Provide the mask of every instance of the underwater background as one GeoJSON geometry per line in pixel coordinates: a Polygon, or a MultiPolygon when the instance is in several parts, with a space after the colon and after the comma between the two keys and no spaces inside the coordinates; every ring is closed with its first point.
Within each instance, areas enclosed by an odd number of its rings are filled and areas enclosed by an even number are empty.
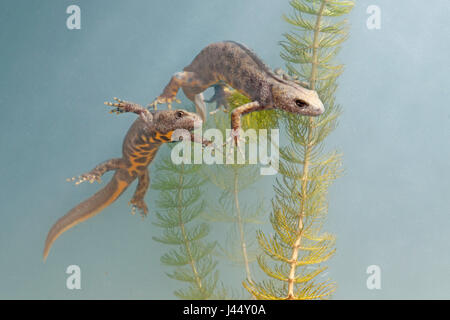
{"type": "MultiPolygon", "coordinates": [[[[52,224],[74,206],[97,191],[102,185],[68,183],[64,179],[86,172],[102,161],[120,156],[122,140],[136,115],[111,116],[103,103],[115,96],[146,105],[160,93],[174,72],[180,71],[209,43],[225,40],[242,42],[251,48],[272,68],[285,66],[280,56],[282,35],[291,28],[281,17],[292,12],[288,1],[249,0],[217,1],[196,0],[184,1],[8,1],[0,2],[0,101],[1,105],[0,164],[1,179],[0,206],[0,299],[173,299],[180,283],[166,276],[167,268],[159,260],[168,248],[152,239],[162,231],[153,225],[157,191],[151,189],[145,198],[151,212],[146,220],[130,215],[129,203],[135,183],[114,203],[97,216],[67,232],[56,241],[45,264],[41,256],[46,235],[52,224]],[[82,290],[67,290],[66,267],[77,264],[82,269],[82,290]],[[68,30],[66,8],[74,3],[81,8],[81,30],[68,30]]],[[[328,276],[338,284],[334,299],[448,299],[450,290],[449,218],[450,208],[450,131],[448,42],[450,10],[449,1],[371,1],[359,0],[349,15],[350,37],[342,46],[338,59],[346,67],[338,82],[337,99],[343,111],[337,128],[325,144],[343,153],[344,175],[333,184],[328,195],[329,211],[326,229],[337,237],[336,253],[328,262],[328,276]],[[380,290],[368,290],[366,268],[371,265],[381,266],[382,286],[380,290]],[[368,30],[366,8],[373,3],[381,8],[381,30],[368,30]]],[[[224,283],[239,288],[243,278],[242,269],[221,262],[220,277],[224,283]]],[[[272,199],[274,176],[261,178],[250,194],[272,199]]],[[[151,178],[157,176],[156,164],[168,150],[167,145],[150,167],[151,178]]],[[[184,102],[180,107],[189,106],[183,94],[178,93],[184,102]]],[[[214,192],[204,195],[214,202],[214,192]]],[[[271,209],[268,201],[266,220],[271,209]]],[[[112,174],[103,177],[103,185],[112,174]]]]}

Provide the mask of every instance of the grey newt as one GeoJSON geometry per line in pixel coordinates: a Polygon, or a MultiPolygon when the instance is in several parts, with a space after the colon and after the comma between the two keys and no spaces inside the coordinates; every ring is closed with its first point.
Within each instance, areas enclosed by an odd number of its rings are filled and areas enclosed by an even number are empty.
{"type": "Polygon", "coordinates": [[[167,103],[170,110],[172,101],[179,101],[176,96],[180,86],[187,98],[195,103],[201,93],[209,87],[218,83],[222,82],[227,84],[249,98],[251,102],[234,109],[231,115],[231,127],[236,133],[241,127],[241,116],[256,111],[270,109],[280,109],[292,113],[310,116],[318,116],[324,112],[324,106],[318,96],[317,92],[303,87],[297,81],[275,74],[253,51],[242,44],[231,41],[226,41],[211,44],[205,47],[183,71],[175,73],[164,89],[162,94],[155,99],[151,104],[156,110],[157,104],[167,103]]]}

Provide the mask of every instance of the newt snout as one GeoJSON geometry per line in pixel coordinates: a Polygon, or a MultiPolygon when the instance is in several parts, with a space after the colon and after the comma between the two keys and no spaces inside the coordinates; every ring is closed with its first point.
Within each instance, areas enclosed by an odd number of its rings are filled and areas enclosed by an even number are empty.
{"type": "Polygon", "coordinates": [[[312,91],[311,96],[313,97],[310,101],[312,102],[308,103],[308,108],[311,110],[310,116],[317,116],[323,114],[323,113],[325,110],[324,106],[318,95],[316,91],[312,91]]]}
{"type": "Polygon", "coordinates": [[[323,103],[318,99],[313,104],[311,103],[306,102],[300,99],[295,101],[296,104],[299,109],[298,113],[309,116],[318,116],[322,114],[325,110],[323,103]]]}

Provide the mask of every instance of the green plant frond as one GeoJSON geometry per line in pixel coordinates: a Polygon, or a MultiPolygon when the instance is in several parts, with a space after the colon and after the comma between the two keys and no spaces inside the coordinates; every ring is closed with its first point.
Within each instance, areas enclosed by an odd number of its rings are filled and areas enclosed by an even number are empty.
{"type": "MultiPolygon", "coordinates": [[[[180,226],[180,221],[179,217],[172,214],[167,214],[167,212],[163,214],[158,211],[155,212],[157,219],[153,224],[154,225],[163,228],[174,228],[180,226]]],[[[201,203],[196,203],[190,207],[186,208],[180,213],[182,216],[182,220],[184,223],[188,223],[204,212],[205,208],[205,202],[202,201],[201,203]]]]}
{"type": "Polygon", "coordinates": [[[158,237],[154,235],[153,239],[159,242],[170,245],[178,245],[182,244],[187,241],[192,242],[203,238],[208,235],[209,231],[209,225],[203,223],[193,227],[190,229],[186,226],[184,227],[186,231],[184,233],[178,228],[168,228],[163,231],[163,235],[158,237]]]}
{"type": "Polygon", "coordinates": [[[209,165],[205,167],[201,174],[216,186],[222,190],[230,192],[234,191],[234,175],[238,175],[239,178],[238,183],[238,190],[244,190],[255,183],[259,177],[259,172],[258,174],[259,167],[255,165],[241,165],[235,164],[233,165],[209,165]]]}
{"type": "Polygon", "coordinates": [[[152,183],[152,188],[156,190],[174,190],[181,189],[185,190],[195,188],[197,188],[205,182],[197,176],[185,177],[181,183],[178,181],[164,175],[158,175],[152,183]]]}
{"type": "Polygon", "coordinates": [[[354,1],[336,0],[328,0],[326,4],[328,11],[333,13],[328,16],[331,16],[336,17],[341,16],[347,14],[353,9],[354,5],[354,1]]]}
{"type": "Polygon", "coordinates": [[[182,191],[183,195],[182,199],[178,199],[178,196],[176,192],[168,192],[162,193],[160,197],[156,201],[157,205],[166,209],[177,209],[181,210],[181,208],[188,207],[192,205],[198,201],[202,195],[200,189],[196,188],[192,188],[190,189],[182,191]]]}
{"type": "Polygon", "coordinates": [[[325,33],[335,34],[344,35],[348,34],[348,22],[345,18],[344,20],[337,22],[329,22],[331,21],[326,22],[322,22],[320,28],[320,32],[325,33]]]}
{"type": "Polygon", "coordinates": [[[155,211],[155,215],[157,219],[157,220],[151,223],[154,225],[163,228],[174,228],[178,226],[179,226],[179,221],[178,217],[172,215],[168,215],[164,214],[159,211],[155,211]]]}
{"type": "Polygon", "coordinates": [[[302,275],[299,275],[294,278],[294,282],[298,284],[305,283],[306,283],[312,280],[318,276],[320,274],[328,268],[326,267],[320,267],[308,273],[304,271],[302,275]]]}
{"type": "Polygon", "coordinates": [[[241,266],[245,264],[245,257],[249,263],[256,261],[257,253],[258,255],[258,250],[255,246],[255,241],[246,241],[247,255],[248,256],[244,257],[242,251],[241,244],[238,237],[236,237],[236,233],[234,232],[227,236],[227,237],[225,246],[222,246],[220,251],[222,256],[230,263],[235,266],[241,266]]]}
{"type": "Polygon", "coordinates": [[[154,236],[152,237],[155,241],[166,244],[171,245],[182,245],[184,242],[182,236],[180,236],[180,231],[175,228],[169,228],[171,229],[166,229],[163,231],[163,235],[159,236],[154,236]]]}
{"type": "Polygon", "coordinates": [[[194,262],[198,262],[204,258],[204,257],[208,258],[206,259],[208,262],[211,258],[211,256],[216,247],[217,243],[215,242],[198,242],[191,248],[192,254],[192,258],[194,262]]]}
{"type": "MultiPolygon", "coordinates": [[[[201,300],[212,299],[216,297],[215,293],[218,282],[218,273],[217,271],[208,279],[203,279],[200,289],[197,284],[191,284],[188,288],[176,290],[174,293],[178,298],[186,300],[201,300]]],[[[219,291],[223,294],[223,288],[219,291]]]]}
{"type": "Polygon", "coordinates": [[[271,281],[264,281],[260,283],[257,284],[251,283],[248,281],[244,281],[243,284],[244,288],[246,288],[256,299],[261,300],[279,300],[282,295],[282,290],[277,290],[275,286],[272,285],[271,281]]]}
{"type": "Polygon", "coordinates": [[[320,117],[314,118],[285,114],[283,121],[290,142],[279,149],[281,159],[277,178],[274,185],[275,196],[272,202],[273,211],[269,218],[275,234],[267,236],[261,231],[257,232],[257,240],[263,252],[257,259],[259,267],[270,280],[259,282],[243,282],[244,287],[257,299],[326,299],[335,291],[335,284],[327,280],[318,281],[318,277],[326,268],[321,265],[328,261],[335,252],[335,237],[322,231],[328,211],[327,195],[329,187],[342,173],[342,155],[335,151],[325,151],[324,141],[337,126],[341,108],[335,101],[338,77],[343,71],[343,65],[335,63],[334,59],[339,53],[341,44],[348,38],[348,24],[346,20],[337,18],[349,12],[354,5],[353,1],[337,0],[291,0],[293,14],[283,16],[286,22],[293,26],[293,30],[284,34],[284,40],[279,43],[282,49],[281,56],[285,61],[288,74],[310,84],[310,88],[316,90],[325,106],[325,112],[320,117]]]}
{"type": "Polygon", "coordinates": [[[221,283],[217,281],[216,281],[214,289],[214,292],[210,299],[215,300],[238,300],[239,296],[234,288],[227,288],[221,283]]]}
{"type": "Polygon", "coordinates": [[[205,202],[200,199],[203,192],[201,188],[205,181],[198,176],[200,166],[188,165],[174,165],[169,158],[157,166],[164,174],[159,175],[154,184],[154,189],[159,190],[159,197],[156,203],[159,208],[156,212],[156,220],[153,224],[162,228],[161,235],[152,237],[154,240],[167,245],[176,246],[175,249],[170,250],[161,257],[161,263],[174,268],[172,272],[167,272],[168,276],[176,280],[189,283],[189,288],[176,290],[174,294],[178,297],[186,299],[207,299],[213,297],[217,281],[217,272],[214,271],[217,264],[211,257],[217,243],[205,241],[211,229],[207,223],[195,223],[195,219],[205,211],[205,202]]]}
{"type": "MultiPolygon", "coordinates": [[[[294,165],[288,162],[280,164],[279,171],[283,176],[283,182],[292,182],[292,180],[299,181],[306,181],[307,183],[306,195],[309,197],[313,197],[315,192],[325,192],[332,182],[340,176],[342,172],[341,168],[341,158],[339,154],[331,154],[328,158],[318,164],[316,163],[311,164],[311,168],[308,177],[303,177],[303,171],[294,165]]],[[[279,179],[276,180],[275,190],[277,194],[283,194],[287,187],[281,184],[279,179]]],[[[304,200],[300,189],[296,194],[294,193],[287,196],[293,199],[304,200]]]]}
{"type": "Polygon", "coordinates": [[[201,264],[198,264],[198,276],[202,279],[206,278],[216,267],[218,262],[211,259],[211,257],[206,257],[202,262],[201,264]]]}
{"type": "MultiPolygon", "coordinates": [[[[317,15],[318,13],[318,8],[315,2],[309,2],[309,3],[296,0],[292,0],[294,1],[290,1],[290,5],[296,10],[294,11],[297,16],[300,12],[303,13],[313,15],[317,15]]],[[[309,30],[313,30],[314,26],[313,25],[311,29],[303,28],[309,30]]],[[[296,23],[292,23],[290,24],[296,25],[296,23]]]]}
{"type": "Polygon", "coordinates": [[[176,270],[171,273],[167,272],[167,276],[171,278],[176,280],[185,282],[194,283],[196,282],[197,278],[192,272],[192,271],[189,267],[183,266],[185,267],[174,269],[176,270]]]}
{"type": "MultiPolygon", "coordinates": [[[[233,204],[229,198],[225,197],[220,197],[218,203],[210,204],[206,213],[201,216],[206,220],[213,222],[218,222],[237,223],[237,218],[234,212],[233,204]]],[[[244,206],[241,209],[241,221],[245,224],[261,224],[264,222],[262,218],[264,203],[260,202],[255,206],[244,206]]],[[[223,193],[227,195],[229,193],[223,193]]]]}
{"type": "Polygon", "coordinates": [[[167,173],[168,172],[172,174],[175,173],[182,175],[191,175],[197,172],[201,169],[201,165],[179,165],[175,164],[171,161],[160,161],[156,166],[158,172],[163,172],[167,173]]]}
{"type": "Polygon", "coordinates": [[[293,55],[303,50],[312,50],[313,43],[313,39],[307,36],[302,38],[297,32],[289,32],[282,35],[287,39],[279,42],[282,48],[285,52],[281,51],[281,56],[284,60],[289,62],[297,58],[293,55]]]}
{"type": "Polygon", "coordinates": [[[261,224],[265,222],[262,218],[265,213],[264,210],[265,204],[266,203],[262,200],[257,203],[253,205],[246,204],[242,205],[241,210],[241,218],[244,223],[251,225],[261,224]]]}
{"type": "Polygon", "coordinates": [[[231,212],[218,207],[214,207],[201,217],[207,221],[218,223],[234,223],[236,222],[236,218],[231,212]]]}
{"type": "Polygon", "coordinates": [[[179,248],[177,249],[173,249],[163,255],[160,259],[162,263],[167,265],[180,267],[183,266],[187,265],[189,263],[190,259],[187,255],[185,250],[179,248]]]}
{"type": "Polygon", "coordinates": [[[304,255],[301,259],[296,262],[296,266],[299,267],[303,266],[319,264],[324,262],[328,260],[335,252],[335,249],[330,250],[332,251],[327,251],[328,247],[324,247],[326,248],[320,248],[319,250],[309,251],[307,255],[304,255]]]}
{"type": "Polygon", "coordinates": [[[318,62],[324,69],[331,70],[336,70],[342,68],[342,65],[331,65],[332,59],[336,57],[340,51],[341,47],[334,47],[336,48],[331,48],[328,50],[321,50],[318,58],[318,62]]]}
{"type": "Polygon", "coordinates": [[[288,274],[288,270],[279,270],[284,268],[280,267],[276,265],[272,266],[269,267],[266,260],[265,256],[261,255],[257,257],[257,260],[258,264],[262,271],[266,273],[266,275],[272,278],[277,280],[287,282],[289,277],[285,276],[288,274]]]}
{"type": "MultiPolygon", "coordinates": [[[[318,28],[319,32],[321,33],[337,35],[345,35],[348,31],[347,20],[343,20],[338,22],[325,21],[321,21],[321,22],[318,28]]],[[[304,18],[302,14],[294,13],[293,15],[289,16],[284,15],[283,17],[285,21],[292,25],[301,30],[314,30],[316,27],[315,22],[309,18],[304,18]]],[[[295,39],[295,41],[287,43],[289,45],[295,45],[299,43],[299,39],[295,39]]]]}
{"type": "Polygon", "coordinates": [[[333,79],[342,74],[343,70],[343,68],[342,68],[338,70],[334,70],[333,72],[326,72],[326,70],[318,70],[318,74],[316,77],[317,81],[326,81],[333,78],[333,79]]]}
{"type": "Polygon", "coordinates": [[[170,245],[181,245],[186,242],[190,242],[201,239],[207,235],[209,230],[204,224],[195,225],[195,226],[191,228],[183,225],[183,229],[179,228],[180,225],[176,227],[172,228],[168,228],[163,231],[163,235],[159,237],[153,236],[156,241],[170,245]]]}
{"type": "Polygon", "coordinates": [[[329,128],[334,128],[337,124],[337,118],[341,115],[341,111],[339,106],[335,105],[329,108],[333,108],[335,110],[328,110],[328,112],[324,114],[324,117],[313,123],[312,129],[321,128],[325,126],[329,128]]]}
{"type": "Polygon", "coordinates": [[[286,22],[304,30],[313,30],[315,26],[314,25],[313,21],[307,20],[309,19],[304,19],[302,15],[297,13],[293,14],[294,15],[288,16],[284,15],[283,17],[286,22]]]}
{"type": "Polygon", "coordinates": [[[324,299],[330,296],[335,290],[335,284],[331,282],[323,282],[321,283],[311,283],[307,286],[298,287],[300,289],[296,291],[296,295],[298,298],[298,300],[309,300],[324,299]]]}
{"type": "MultiPolygon", "coordinates": [[[[287,282],[289,281],[289,277],[286,275],[290,272],[286,264],[276,264],[272,266],[268,266],[265,256],[260,255],[257,259],[259,265],[261,269],[265,272],[267,276],[280,281],[287,282]]],[[[324,267],[321,267],[309,272],[303,271],[302,275],[298,275],[292,280],[297,284],[305,283],[313,279],[328,268],[324,267]]]]}
{"type": "Polygon", "coordinates": [[[286,263],[290,263],[289,252],[287,247],[283,244],[275,237],[268,239],[261,231],[257,231],[257,239],[260,246],[265,253],[273,259],[286,263]]]}
{"type": "MultiPolygon", "coordinates": [[[[208,257],[215,248],[215,243],[209,243],[205,244],[199,243],[191,248],[192,253],[192,257],[189,256],[185,248],[181,247],[171,250],[165,254],[161,258],[161,262],[164,264],[177,267],[182,267],[190,264],[190,263],[199,261],[206,257],[208,258],[204,260],[198,265],[201,267],[206,266],[205,270],[209,270],[209,267],[213,265],[212,260],[208,257]]],[[[197,273],[197,275],[192,275],[194,278],[200,275],[205,276],[207,275],[203,272],[204,273],[197,273]]],[[[189,266],[189,272],[193,273],[189,266]]],[[[175,273],[171,273],[172,275],[175,273]]]]}
{"type": "Polygon", "coordinates": [[[284,213],[281,209],[277,209],[271,216],[271,222],[274,227],[274,230],[280,238],[282,242],[286,243],[288,246],[292,246],[295,241],[295,234],[293,234],[292,230],[293,229],[288,226],[292,224],[293,220],[288,218],[290,217],[284,213]]]}
{"type": "Polygon", "coordinates": [[[334,241],[334,237],[332,235],[325,233],[327,234],[323,234],[319,235],[313,232],[304,232],[302,236],[309,240],[317,242],[332,241],[334,241]]]}
{"type": "MultiPolygon", "coordinates": [[[[218,190],[213,201],[209,202],[207,208],[201,216],[207,221],[217,223],[226,223],[230,231],[226,233],[225,240],[219,241],[222,245],[218,246],[220,257],[233,264],[242,268],[245,267],[245,278],[251,279],[251,263],[256,260],[256,256],[259,252],[252,240],[253,231],[251,226],[258,223],[262,223],[261,217],[263,213],[263,200],[251,205],[242,205],[242,191],[250,192],[256,182],[260,177],[260,165],[250,165],[248,162],[243,164],[204,165],[199,174],[214,187],[210,192],[218,190]]],[[[274,112],[257,112],[246,115],[241,119],[242,129],[257,129],[261,128],[269,129],[278,125],[278,113],[274,112]]],[[[209,121],[225,135],[225,130],[229,128],[230,120],[230,113],[225,113],[218,112],[209,121]]],[[[227,100],[232,110],[251,101],[248,98],[234,90],[227,100]]],[[[250,141],[246,141],[244,145],[246,154],[248,153],[250,141]]],[[[273,143],[269,136],[268,143],[273,143]]]]}

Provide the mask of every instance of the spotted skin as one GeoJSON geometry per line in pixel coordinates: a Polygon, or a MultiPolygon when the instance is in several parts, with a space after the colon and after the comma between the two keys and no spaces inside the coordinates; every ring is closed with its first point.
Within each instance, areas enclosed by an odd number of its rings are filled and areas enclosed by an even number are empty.
{"type": "MultiPolygon", "coordinates": [[[[130,202],[133,207],[132,212],[138,209],[143,217],[147,215],[148,211],[144,198],[150,184],[148,167],[155,157],[161,145],[171,142],[173,132],[177,129],[193,130],[196,123],[201,121],[197,114],[181,110],[150,111],[138,105],[115,98],[118,103],[105,103],[111,106],[116,106],[115,113],[134,112],[140,116],[132,125],[125,137],[122,149],[122,157],[111,159],[102,163],[89,172],[78,177],[77,183],[88,181],[92,182],[99,181],[102,175],[109,171],[116,171],[109,183],[91,197],[79,204],[62,217],[51,227],[46,240],[43,256],[45,261],[53,243],[61,234],[76,225],[94,216],[99,213],[117,199],[128,187],[134,180],[138,179],[138,184],[130,202]]],[[[191,134],[191,140],[207,144],[211,142],[199,140],[191,134]]]]}
{"type": "Polygon", "coordinates": [[[241,130],[240,121],[241,116],[251,112],[268,109],[279,109],[300,115],[315,116],[324,113],[324,107],[316,92],[303,87],[297,82],[277,75],[259,59],[253,51],[240,43],[229,41],[225,41],[211,44],[205,47],[183,71],[175,74],[160,96],[153,102],[155,106],[159,103],[175,100],[178,89],[182,88],[188,98],[192,100],[193,96],[202,92],[211,86],[221,82],[225,83],[251,99],[250,103],[240,106],[232,111],[231,127],[235,131],[241,130]]]}

